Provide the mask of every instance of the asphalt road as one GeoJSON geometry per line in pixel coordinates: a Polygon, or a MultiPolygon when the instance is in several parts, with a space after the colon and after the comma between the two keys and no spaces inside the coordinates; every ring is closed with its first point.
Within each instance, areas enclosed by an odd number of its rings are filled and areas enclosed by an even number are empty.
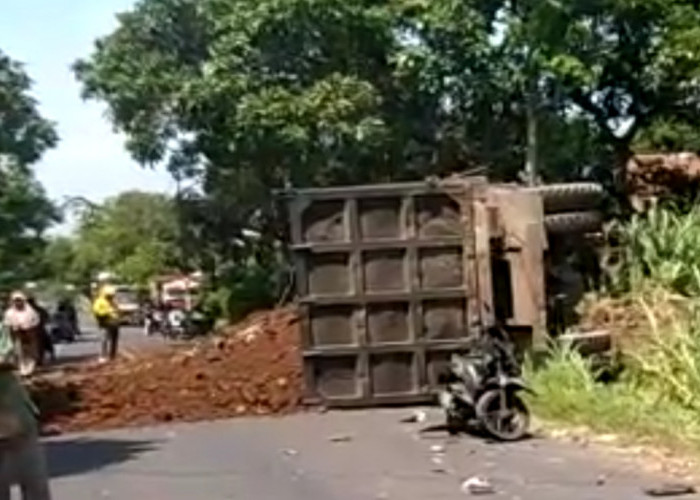
{"type": "MultiPolygon", "coordinates": [[[[496,490],[492,497],[516,500],[630,500],[647,498],[642,488],[662,484],[664,479],[643,473],[637,462],[618,457],[613,459],[596,449],[538,439],[510,445],[488,443],[476,438],[452,439],[441,433],[419,434],[420,424],[400,424],[410,409],[313,413],[281,418],[264,418],[165,426],[156,428],[64,436],[46,441],[55,499],[172,500],[370,500],[387,499],[416,500],[449,500],[467,497],[460,487],[465,478],[484,476],[496,490]]],[[[81,342],[60,348],[63,361],[94,357],[98,351],[98,336],[92,330],[81,342]]],[[[150,348],[164,343],[160,338],[145,338],[137,328],[124,330],[124,344],[128,350],[150,348]]],[[[430,411],[429,423],[441,423],[440,414],[430,411]]]]}
{"type": "Polygon", "coordinates": [[[601,452],[565,444],[536,439],[512,445],[490,444],[475,438],[450,439],[439,433],[420,437],[417,424],[398,423],[407,410],[370,411],[299,415],[277,419],[265,418],[167,426],[158,428],[65,436],[47,441],[55,498],[59,500],[87,499],[212,500],[365,500],[387,499],[418,500],[451,500],[467,497],[460,489],[462,481],[473,476],[486,477],[495,489],[494,498],[529,500],[629,500],[647,498],[641,489],[660,484],[662,479],[643,474],[635,462],[605,457],[601,452]]]}
{"type": "MultiPolygon", "coordinates": [[[[56,345],[57,359],[59,365],[62,364],[96,360],[100,352],[100,336],[96,327],[92,322],[84,321],[81,325],[82,334],[75,343],[71,344],[60,343],[56,345]]],[[[135,352],[146,349],[158,348],[167,342],[160,336],[146,337],[141,328],[127,327],[123,327],[120,333],[120,348],[135,352]]]]}

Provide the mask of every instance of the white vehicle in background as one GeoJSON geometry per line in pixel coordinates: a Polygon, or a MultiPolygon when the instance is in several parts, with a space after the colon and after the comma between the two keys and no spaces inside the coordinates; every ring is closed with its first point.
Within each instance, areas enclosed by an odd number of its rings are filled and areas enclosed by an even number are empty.
{"type": "Polygon", "coordinates": [[[143,326],[143,315],[137,287],[126,285],[116,285],[115,301],[121,317],[124,324],[132,326],[143,326]]]}
{"type": "Polygon", "coordinates": [[[201,289],[201,274],[197,273],[187,275],[170,275],[158,277],[151,282],[151,296],[153,301],[168,309],[176,309],[189,310],[192,308],[201,289]]]}

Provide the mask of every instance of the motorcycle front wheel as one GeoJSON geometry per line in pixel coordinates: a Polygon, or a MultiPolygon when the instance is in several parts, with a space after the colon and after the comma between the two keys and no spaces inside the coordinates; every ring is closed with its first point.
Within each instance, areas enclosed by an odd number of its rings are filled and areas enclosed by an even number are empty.
{"type": "Polygon", "coordinates": [[[530,413],[524,401],[513,391],[494,389],[486,392],[478,399],[476,410],[477,416],[485,431],[496,439],[503,441],[516,441],[522,439],[527,435],[530,423],[530,413]]]}

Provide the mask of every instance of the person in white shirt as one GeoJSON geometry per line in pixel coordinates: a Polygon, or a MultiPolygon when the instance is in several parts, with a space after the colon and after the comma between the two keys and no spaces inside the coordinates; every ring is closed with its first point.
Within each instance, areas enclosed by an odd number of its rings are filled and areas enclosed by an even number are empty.
{"type": "Polygon", "coordinates": [[[10,307],[6,310],[3,323],[9,332],[17,353],[19,364],[19,368],[21,376],[28,376],[34,374],[39,356],[39,333],[40,319],[36,311],[28,304],[26,296],[21,292],[14,292],[11,297],[11,302],[10,307]]]}

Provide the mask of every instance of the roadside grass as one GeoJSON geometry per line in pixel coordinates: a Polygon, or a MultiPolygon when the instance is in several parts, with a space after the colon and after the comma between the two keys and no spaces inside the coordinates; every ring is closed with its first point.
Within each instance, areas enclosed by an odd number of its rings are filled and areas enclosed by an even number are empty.
{"type": "Polygon", "coordinates": [[[620,380],[607,384],[598,381],[590,362],[572,350],[561,349],[551,355],[544,366],[536,370],[529,364],[526,368],[526,377],[535,394],[528,399],[534,414],[548,422],[574,427],[584,427],[596,433],[614,434],[624,440],[667,447],[681,451],[696,454],[700,453],[700,420],[698,412],[674,399],[667,397],[655,387],[648,387],[639,384],[634,373],[625,373],[620,380]]]}
{"type": "Polygon", "coordinates": [[[553,348],[546,359],[537,367],[531,362],[526,363],[525,376],[536,394],[529,401],[534,413],[543,419],[554,423],[587,428],[594,432],[615,434],[624,440],[666,447],[700,456],[700,207],[682,212],[673,207],[657,208],[616,227],[622,250],[622,259],[609,278],[609,290],[585,305],[584,316],[595,316],[592,323],[612,330],[621,354],[623,369],[616,379],[607,383],[600,381],[590,359],[585,359],[572,348],[563,345],[553,348]]]}

